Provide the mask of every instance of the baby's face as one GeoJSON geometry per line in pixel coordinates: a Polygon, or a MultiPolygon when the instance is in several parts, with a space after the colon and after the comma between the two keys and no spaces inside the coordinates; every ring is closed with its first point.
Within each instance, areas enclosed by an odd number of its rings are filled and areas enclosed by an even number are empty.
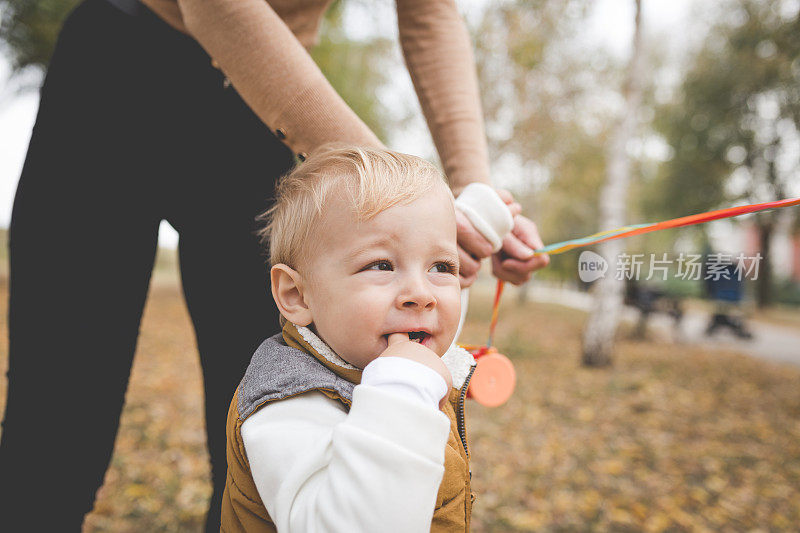
{"type": "Polygon", "coordinates": [[[311,310],[313,329],[334,351],[351,364],[361,369],[387,349],[389,334],[399,332],[423,332],[422,343],[440,356],[446,352],[455,335],[460,314],[460,292],[454,206],[448,192],[443,186],[408,204],[391,207],[369,220],[359,222],[342,199],[332,200],[328,210],[317,227],[315,256],[306,262],[304,299],[311,310]]]}

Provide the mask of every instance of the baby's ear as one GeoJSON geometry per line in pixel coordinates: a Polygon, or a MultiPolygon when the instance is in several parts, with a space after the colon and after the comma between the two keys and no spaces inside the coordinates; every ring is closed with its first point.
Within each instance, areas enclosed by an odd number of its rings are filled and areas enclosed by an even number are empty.
{"type": "Polygon", "coordinates": [[[272,266],[270,273],[272,294],[280,312],[286,319],[299,326],[308,326],[312,321],[311,313],[303,297],[303,291],[304,287],[302,278],[299,273],[287,265],[280,263],[272,266]]]}

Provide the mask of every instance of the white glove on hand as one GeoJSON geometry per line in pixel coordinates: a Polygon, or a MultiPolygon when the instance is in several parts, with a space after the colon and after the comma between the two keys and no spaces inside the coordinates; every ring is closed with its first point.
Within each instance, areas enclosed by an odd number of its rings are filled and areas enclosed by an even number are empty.
{"type": "Polygon", "coordinates": [[[455,207],[465,215],[479,233],[491,243],[494,254],[501,249],[504,237],[512,230],[514,223],[512,215],[508,207],[495,190],[491,186],[481,183],[472,183],[466,186],[455,201],[455,207]]]}

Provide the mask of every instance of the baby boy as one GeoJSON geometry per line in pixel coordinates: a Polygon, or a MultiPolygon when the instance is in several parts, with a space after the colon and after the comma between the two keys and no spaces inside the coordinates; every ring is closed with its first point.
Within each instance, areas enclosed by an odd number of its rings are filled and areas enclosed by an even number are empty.
{"type": "Polygon", "coordinates": [[[272,294],[282,316],[283,332],[264,341],[255,353],[230,405],[227,428],[228,474],[222,509],[222,531],[403,531],[468,531],[473,497],[470,488],[469,458],[464,422],[464,400],[475,363],[470,353],[453,345],[460,316],[459,262],[453,197],[437,168],[420,158],[387,151],[346,147],[325,149],[311,157],[278,183],[276,204],[264,215],[268,223],[263,235],[269,244],[272,294]]]}

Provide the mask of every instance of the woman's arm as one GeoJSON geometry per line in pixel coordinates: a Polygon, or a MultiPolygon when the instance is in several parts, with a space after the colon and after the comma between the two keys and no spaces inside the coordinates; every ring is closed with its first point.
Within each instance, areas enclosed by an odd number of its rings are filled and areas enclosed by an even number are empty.
{"type": "Polygon", "coordinates": [[[453,0],[396,0],[400,39],[407,66],[451,187],[456,196],[471,182],[490,183],[487,148],[472,46],[464,23],[453,0]]]}
{"type": "MultiPolygon", "coordinates": [[[[178,0],[187,30],[214,59],[249,106],[273,131],[280,130],[285,137],[284,142],[296,153],[309,153],[324,142],[336,141],[383,147],[380,141],[336,93],[307,52],[280,18],[265,0],[178,0]]],[[[406,62],[447,175],[455,194],[472,181],[489,182],[488,159],[473,56],[466,28],[452,0],[397,0],[399,32],[406,62]]]]}
{"type": "Polygon", "coordinates": [[[264,0],[178,0],[186,29],[217,63],[247,104],[274,131],[280,130],[284,141],[296,154],[309,153],[326,142],[337,141],[383,148],[382,143],[347,105],[331,86],[310,56],[283,21],[264,0]]]}

